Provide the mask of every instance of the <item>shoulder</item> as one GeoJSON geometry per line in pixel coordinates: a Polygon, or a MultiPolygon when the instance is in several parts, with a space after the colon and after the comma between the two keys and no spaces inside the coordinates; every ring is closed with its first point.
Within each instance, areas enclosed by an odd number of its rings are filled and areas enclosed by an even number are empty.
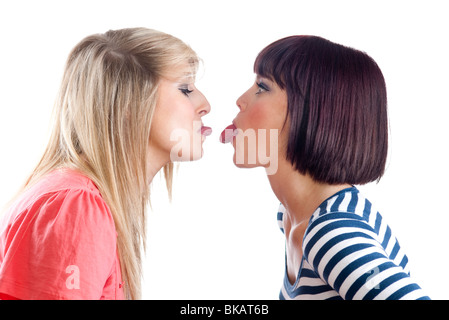
{"type": "MultiPolygon", "coordinates": [[[[381,215],[370,201],[360,193],[356,187],[352,187],[341,191],[324,201],[313,214],[309,222],[309,227],[308,232],[312,232],[313,229],[319,229],[325,227],[326,231],[331,227],[345,228],[348,227],[359,228],[373,232],[378,235],[382,232],[381,227],[386,225],[381,215]]],[[[342,232],[347,229],[341,229],[342,232]]]]}
{"type": "Polygon", "coordinates": [[[58,169],[51,172],[42,177],[37,183],[30,187],[27,191],[32,194],[41,195],[48,193],[55,193],[59,191],[80,190],[90,194],[100,196],[100,192],[91,179],[82,173],[78,171],[73,169],[64,168],[62,169],[58,169]]]}
{"type": "Polygon", "coordinates": [[[112,215],[106,203],[91,180],[77,172],[70,170],[58,170],[48,174],[22,194],[9,209],[5,217],[9,228],[16,229],[20,226],[24,231],[24,227],[29,232],[35,231],[35,236],[39,237],[49,233],[55,233],[62,232],[67,229],[80,233],[84,230],[94,229],[100,226],[104,229],[109,227],[115,230],[112,215]]]}
{"type": "Polygon", "coordinates": [[[318,254],[320,258],[325,251],[329,254],[343,248],[350,248],[372,246],[384,250],[381,239],[380,232],[381,216],[370,202],[354,187],[339,192],[322,203],[312,216],[310,220],[304,236],[303,248],[305,256],[309,258],[318,254]]]}
{"type": "MultiPolygon", "coordinates": [[[[318,275],[345,299],[402,299],[414,299],[424,296],[419,286],[410,279],[408,268],[408,259],[388,226],[384,223],[377,224],[373,227],[364,217],[350,212],[329,212],[318,217],[309,225],[304,238],[303,245],[304,257],[318,275]]],[[[376,211],[376,216],[380,216],[376,211]]]]}
{"type": "Polygon", "coordinates": [[[318,217],[310,223],[305,232],[303,244],[304,255],[308,258],[317,254],[326,252],[330,250],[331,252],[342,246],[346,247],[363,243],[368,243],[375,246],[381,247],[374,229],[370,226],[368,222],[361,217],[353,213],[343,212],[332,212],[318,217]]]}

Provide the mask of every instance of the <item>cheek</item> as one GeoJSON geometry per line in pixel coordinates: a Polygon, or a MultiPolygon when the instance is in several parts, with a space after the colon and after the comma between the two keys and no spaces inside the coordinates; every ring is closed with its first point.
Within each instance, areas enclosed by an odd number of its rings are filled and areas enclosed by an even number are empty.
{"type": "Polygon", "coordinates": [[[151,129],[151,140],[162,148],[168,151],[177,143],[176,137],[181,135],[190,137],[192,133],[194,115],[189,106],[184,105],[175,101],[171,101],[171,103],[165,103],[157,106],[154,114],[151,129]]]}
{"type": "Polygon", "coordinates": [[[259,129],[266,128],[270,125],[270,121],[268,113],[266,109],[263,105],[254,105],[248,113],[246,119],[247,117],[246,126],[247,128],[251,128],[256,130],[259,129]]]}
{"type": "Polygon", "coordinates": [[[172,99],[161,105],[161,113],[163,120],[163,124],[167,129],[169,131],[181,129],[190,130],[192,129],[192,125],[195,115],[194,109],[191,103],[185,100],[181,97],[180,99],[172,99]]]}
{"type": "Polygon", "coordinates": [[[196,119],[192,108],[187,105],[181,105],[177,107],[172,105],[172,108],[162,109],[160,113],[154,115],[151,131],[153,144],[157,145],[160,150],[168,155],[172,162],[196,160],[202,158],[202,146],[201,121],[196,119]]]}
{"type": "Polygon", "coordinates": [[[260,103],[261,104],[254,104],[251,109],[246,112],[244,123],[242,123],[242,127],[246,128],[259,129],[281,129],[284,123],[284,113],[282,108],[264,104],[260,103]]]}

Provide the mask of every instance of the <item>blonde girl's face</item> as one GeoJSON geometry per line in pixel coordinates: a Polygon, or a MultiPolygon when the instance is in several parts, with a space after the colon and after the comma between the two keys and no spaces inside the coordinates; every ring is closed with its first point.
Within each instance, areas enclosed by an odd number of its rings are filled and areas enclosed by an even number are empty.
{"type": "Polygon", "coordinates": [[[181,68],[173,77],[160,79],[158,94],[158,99],[154,114],[150,135],[150,148],[162,158],[169,157],[169,161],[173,162],[180,161],[190,161],[200,159],[203,154],[203,150],[202,145],[208,135],[212,132],[211,128],[205,126],[202,118],[210,112],[211,108],[206,98],[195,86],[195,79],[190,65],[186,64],[185,68],[181,68]]]}

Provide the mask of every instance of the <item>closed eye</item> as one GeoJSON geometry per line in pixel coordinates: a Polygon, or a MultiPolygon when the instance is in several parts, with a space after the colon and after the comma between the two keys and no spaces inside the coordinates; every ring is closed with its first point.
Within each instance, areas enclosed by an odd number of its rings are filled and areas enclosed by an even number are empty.
{"type": "Polygon", "coordinates": [[[184,95],[189,96],[189,94],[193,92],[193,90],[189,90],[188,88],[179,88],[179,89],[184,95]]]}

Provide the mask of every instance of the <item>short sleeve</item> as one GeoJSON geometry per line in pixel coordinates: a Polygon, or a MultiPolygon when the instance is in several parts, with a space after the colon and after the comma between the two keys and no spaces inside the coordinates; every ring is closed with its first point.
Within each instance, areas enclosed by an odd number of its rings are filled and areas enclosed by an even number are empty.
{"type": "Polygon", "coordinates": [[[20,299],[100,299],[105,285],[115,266],[117,235],[111,213],[103,199],[98,194],[82,189],[58,191],[41,197],[25,210],[19,214],[9,228],[4,240],[5,246],[3,260],[0,267],[0,292],[20,299]]]}

